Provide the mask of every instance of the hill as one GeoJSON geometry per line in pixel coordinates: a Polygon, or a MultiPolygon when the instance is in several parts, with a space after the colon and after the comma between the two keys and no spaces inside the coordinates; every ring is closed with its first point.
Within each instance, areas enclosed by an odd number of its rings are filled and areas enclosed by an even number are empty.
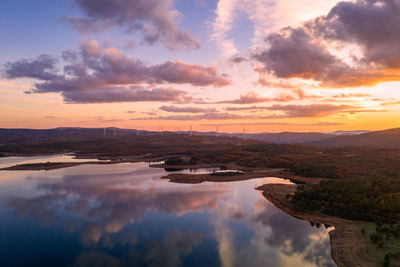
{"type": "Polygon", "coordinates": [[[343,135],[317,141],[306,142],[312,145],[324,147],[335,147],[360,146],[376,147],[387,148],[400,148],[400,128],[391,129],[371,132],[357,135],[343,135]]]}
{"type": "Polygon", "coordinates": [[[312,132],[303,133],[299,132],[283,132],[279,133],[270,133],[248,134],[246,138],[267,142],[279,144],[286,144],[293,143],[291,144],[302,143],[306,143],[320,141],[330,138],[334,137],[336,135],[331,134],[312,132]]]}

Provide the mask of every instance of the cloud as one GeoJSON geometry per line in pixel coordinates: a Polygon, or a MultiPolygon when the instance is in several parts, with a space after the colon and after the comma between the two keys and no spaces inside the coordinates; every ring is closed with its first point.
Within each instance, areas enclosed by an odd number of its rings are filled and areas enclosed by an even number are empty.
{"type": "Polygon", "coordinates": [[[291,28],[286,28],[278,33],[270,34],[266,40],[270,46],[268,49],[256,52],[253,56],[253,58],[263,64],[263,68],[259,68],[258,72],[271,72],[280,78],[294,78],[313,79],[319,81],[339,82],[343,77],[344,73],[352,71],[340,59],[330,54],[327,48],[322,44],[311,37],[304,29],[300,28],[295,29],[291,28]]]}
{"type": "Polygon", "coordinates": [[[157,112],[155,111],[149,111],[147,112],[142,112],[140,113],[152,116],[156,116],[157,114],[157,112]]]}
{"type": "Polygon", "coordinates": [[[265,97],[260,97],[254,92],[248,92],[248,93],[244,95],[240,95],[239,99],[231,100],[217,102],[220,103],[241,104],[250,104],[254,103],[267,102],[271,101],[271,98],[265,97]]]}
{"type": "Polygon", "coordinates": [[[250,104],[268,102],[288,102],[296,100],[313,99],[321,98],[320,96],[314,95],[308,95],[301,89],[293,89],[292,92],[295,95],[284,93],[282,93],[275,97],[259,97],[257,93],[253,92],[248,92],[248,93],[244,95],[239,95],[241,96],[237,99],[232,100],[228,100],[216,102],[218,104],[250,104]]]}
{"type": "MultiPolygon", "coordinates": [[[[88,246],[110,247],[118,243],[122,245],[137,241],[134,236],[129,238],[130,231],[128,225],[142,220],[145,215],[150,211],[162,212],[176,216],[181,216],[190,212],[203,212],[207,209],[215,209],[219,198],[224,194],[226,189],[207,186],[196,186],[196,191],[189,187],[175,187],[165,188],[157,183],[150,183],[156,177],[160,177],[164,174],[164,170],[150,169],[144,165],[133,170],[126,171],[100,172],[88,175],[82,175],[66,174],[56,181],[51,181],[41,177],[38,186],[38,190],[44,190],[47,194],[38,196],[23,197],[13,196],[6,199],[7,208],[16,215],[26,218],[33,218],[50,227],[56,220],[61,206],[70,218],[80,222],[74,229],[78,234],[82,234],[81,239],[83,245],[88,246]],[[117,185],[128,182],[132,187],[126,189],[117,185]],[[73,198],[65,198],[65,194],[75,195],[73,198]],[[94,198],[97,205],[89,205],[94,198]],[[148,187],[149,183],[153,185],[148,187]]],[[[186,246],[185,251],[189,249],[189,244],[182,242],[182,246],[186,246]]],[[[191,234],[187,233],[186,237],[190,239],[191,234]]]]}
{"type": "Polygon", "coordinates": [[[98,116],[97,118],[96,116],[96,120],[106,122],[116,122],[125,121],[122,119],[106,119],[102,116],[98,116]]]}
{"type": "Polygon", "coordinates": [[[254,105],[252,106],[247,106],[235,107],[237,106],[233,107],[228,107],[224,108],[224,110],[229,111],[237,111],[254,110],[265,110],[268,108],[266,107],[259,107],[254,105]]]}
{"type": "Polygon", "coordinates": [[[101,53],[101,48],[97,41],[95,40],[92,40],[88,41],[84,41],[81,45],[81,53],[83,58],[93,57],[98,58],[100,57],[101,53]]]}
{"type": "Polygon", "coordinates": [[[221,51],[225,56],[230,57],[238,53],[238,50],[235,45],[233,40],[229,38],[229,32],[232,28],[234,23],[238,6],[238,0],[220,0],[217,4],[215,12],[216,16],[214,21],[212,24],[214,32],[212,36],[214,40],[215,40],[221,51]]]}
{"type": "Polygon", "coordinates": [[[216,120],[256,120],[273,119],[296,118],[314,118],[326,116],[334,114],[346,113],[351,114],[370,112],[385,112],[388,110],[364,109],[361,106],[325,104],[319,104],[297,105],[293,104],[285,105],[276,104],[269,106],[261,106],[233,107],[226,107],[225,111],[268,111],[274,113],[258,115],[247,115],[218,111],[195,115],[174,115],[151,117],[147,117],[131,118],[131,120],[161,120],[184,121],[216,120]]]}
{"type": "Polygon", "coordinates": [[[151,117],[131,118],[131,120],[162,120],[183,121],[189,121],[210,120],[228,120],[247,119],[251,119],[256,118],[255,116],[241,115],[228,113],[220,112],[208,112],[210,113],[206,113],[197,115],[173,115],[165,116],[151,117]]]}
{"type": "Polygon", "coordinates": [[[320,36],[328,40],[341,41],[348,43],[355,43],[361,47],[363,52],[362,57],[359,61],[369,64],[373,63],[386,68],[400,68],[400,35],[397,30],[400,28],[400,2],[396,0],[358,0],[354,2],[340,2],[326,15],[309,22],[306,26],[309,27],[316,36],[320,36]]]}
{"type": "Polygon", "coordinates": [[[248,57],[247,59],[246,57],[239,54],[232,56],[229,60],[229,62],[236,64],[240,64],[240,63],[248,61],[248,57]]]}
{"type": "MultiPolygon", "coordinates": [[[[345,112],[349,112],[356,108],[355,106],[345,105],[320,104],[298,105],[284,105],[277,104],[270,106],[258,106],[236,107],[228,107],[224,110],[231,111],[259,110],[266,111],[277,111],[283,114],[275,115],[276,118],[287,118],[310,117],[318,117],[331,114],[345,112]]],[[[353,111],[356,112],[360,112],[361,108],[353,111]]],[[[275,116],[270,116],[271,119],[275,116]]]]}
{"type": "Polygon", "coordinates": [[[381,103],[382,106],[397,105],[399,105],[400,103],[400,101],[389,101],[391,102],[387,102],[381,103]]]}
{"type": "Polygon", "coordinates": [[[310,104],[308,105],[275,105],[265,108],[271,111],[280,111],[284,113],[284,117],[292,118],[303,117],[318,117],[332,114],[344,111],[344,110],[348,110],[353,108],[353,106],[345,105],[341,105],[319,104],[310,104]]]}
{"type": "Polygon", "coordinates": [[[182,113],[203,113],[210,112],[214,112],[217,110],[214,108],[203,108],[189,107],[185,107],[167,106],[163,105],[158,109],[169,112],[182,113]]]}
{"type": "Polygon", "coordinates": [[[340,93],[342,94],[338,94],[331,97],[336,98],[355,98],[366,97],[370,97],[373,95],[361,93],[348,93],[350,94],[340,93]]]}
{"type": "Polygon", "coordinates": [[[95,88],[90,90],[72,91],[73,92],[67,91],[63,92],[64,101],[68,103],[104,103],[127,102],[170,102],[177,101],[188,94],[184,91],[171,88],[158,88],[148,89],[138,86],[120,87],[104,87],[99,89],[95,88]]]}
{"type": "Polygon", "coordinates": [[[35,59],[24,59],[19,61],[13,62],[9,62],[5,64],[5,76],[10,79],[17,78],[32,78],[42,80],[50,80],[60,78],[57,74],[57,70],[56,65],[58,60],[52,56],[43,54],[39,56],[35,59]]]}
{"type": "Polygon", "coordinates": [[[236,24],[244,15],[252,23],[253,37],[251,40],[253,47],[259,46],[263,38],[267,32],[278,29],[283,25],[296,25],[303,21],[308,20],[329,9],[332,5],[341,0],[327,0],[323,1],[315,0],[296,1],[286,0],[219,0],[215,10],[215,16],[211,22],[213,31],[212,37],[225,57],[230,57],[238,53],[238,48],[235,44],[235,38],[242,38],[242,32],[235,29],[236,24]]]}
{"type": "Polygon", "coordinates": [[[343,113],[355,114],[360,113],[367,113],[382,112],[386,112],[389,110],[375,109],[350,109],[352,110],[343,111],[343,113]]]}
{"type": "Polygon", "coordinates": [[[181,14],[177,10],[173,8],[173,0],[137,0],[133,1],[119,0],[75,0],[76,5],[84,12],[85,17],[62,17],[62,19],[74,27],[79,32],[86,33],[101,32],[118,27],[123,27],[128,34],[132,34],[137,31],[141,31],[143,35],[143,39],[146,44],[151,45],[159,41],[170,50],[177,50],[183,47],[198,49],[200,46],[198,42],[187,30],[179,29],[179,25],[178,21],[181,14]]]}
{"type": "Polygon", "coordinates": [[[126,55],[116,48],[109,48],[101,49],[96,41],[86,41],[82,43],[80,53],[68,50],[63,53],[64,64],[62,72],[56,66],[57,59],[47,55],[42,55],[32,60],[22,60],[6,63],[4,71],[7,78],[35,78],[42,81],[33,85],[33,89],[28,92],[33,93],[61,92],[66,102],[75,102],[79,103],[141,101],[189,101],[191,97],[187,96],[183,99],[178,97],[186,94],[182,91],[169,88],[156,88],[146,91],[145,87],[138,85],[143,83],[152,84],[163,84],[167,83],[180,84],[190,84],[194,86],[214,86],[221,87],[230,84],[225,74],[218,74],[215,66],[204,66],[197,64],[190,64],[177,60],[154,65],[149,65],[130,55],[126,55]]]}
{"type": "Polygon", "coordinates": [[[306,22],[300,28],[286,27],[277,32],[268,35],[265,40],[269,47],[263,49],[259,49],[253,52],[253,58],[263,65],[257,70],[261,73],[271,73],[280,78],[294,78],[311,79],[319,82],[322,87],[346,87],[371,86],[381,82],[390,81],[396,81],[400,79],[400,48],[398,44],[400,40],[400,35],[396,34],[400,25],[400,5],[397,1],[387,0],[383,1],[373,0],[359,0],[354,2],[340,2],[326,15],[306,22]],[[348,47],[352,45],[359,48],[361,56],[350,56],[353,62],[346,62],[337,55],[330,51],[333,42],[337,46],[348,47]]]}

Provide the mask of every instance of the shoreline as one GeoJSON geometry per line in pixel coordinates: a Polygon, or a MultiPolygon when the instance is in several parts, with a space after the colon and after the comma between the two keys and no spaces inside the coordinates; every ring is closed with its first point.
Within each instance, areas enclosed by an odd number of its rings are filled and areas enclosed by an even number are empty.
{"type": "Polygon", "coordinates": [[[249,172],[239,174],[231,175],[213,175],[212,173],[208,174],[192,174],[172,173],[160,178],[165,179],[169,179],[170,182],[181,183],[190,183],[215,182],[224,182],[241,181],[258,178],[271,177],[275,177],[289,180],[295,183],[308,184],[315,184],[327,179],[323,178],[315,178],[303,177],[295,175],[282,169],[278,168],[279,169],[272,169],[256,170],[249,172]]]}
{"type": "MultiPolygon", "coordinates": [[[[97,161],[65,162],[49,162],[31,163],[24,163],[13,165],[8,167],[0,168],[0,171],[22,171],[37,170],[35,171],[58,169],[72,167],[86,164],[91,165],[103,165],[123,163],[153,162],[157,162],[162,161],[166,159],[165,157],[155,157],[151,158],[135,157],[124,157],[117,158],[113,157],[100,157],[97,155],[87,155],[83,156],[77,155],[71,155],[78,159],[98,160],[97,161]]],[[[40,155],[9,155],[6,157],[18,157],[41,156],[63,155],[65,154],[42,154],[40,155]]]]}
{"type": "MultiPolygon", "coordinates": [[[[157,163],[153,164],[149,164],[149,167],[155,168],[186,169],[217,168],[224,168],[246,172],[241,174],[229,175],[213,175],[212,173],[206,174],[193,174],[171,173],[160,178],[165,179],[169,179],[170,182],[181,183],[190,183],[215,182],[222,182],[239,181],[267,177],[274,177],[287,179],[295,183],[306,184],[316,184],[328,178],[310,177],[306,177],[298,176],[281,168],[267,169],[263,169],[243,167],[231,163],[205,164],[200,163],[192,165],[171,165],[157,163]]],[[[103,165],[123,163],[154,162],[165,160],[165,157],[156,157],[152,158],[128,158],[110,159],[102,161],[67,162],[33,163],[19,164],[3,168],[0,168],[0,171],[32,171],[49,170],[73,167],[86,164],[89,165],[103,165]]]]}
{"type": "Polygon", "coordinates": [[[246,180],[271,176],[279,178],[287,179],[295,183],[308,184],[316,184],[328,178],[310,177],[306,177],[298,176],[282,168],[278,168],[264,169],[239,166],[233,163],[213,163],[211,164],[201,163],[190,165],[170,165],[162,163],[155,163],[169,158],[169,156],[147,158],[139,157],[122,157],[118,158],[106,157],[100,157],[97,155],[87,155],[83,156],[76,155],[76,159],[96,159],[100,161],[67,162],[63,162],[37,163],[18,164],[8,167],[0,168],[0,171],[28,171],[32,170],[36,171],[45,170],[49,170],[73,167],[86,164],[95,165],[103,165],[123,163],[154,162],[153,164],[149,164],[149,167],[155,168],[178,169],[190,169],[213,168],[225,168],[231,170],[245,171],[244,174],[221,176],[209,174],[191,174],[171,173],[160,178],[164,179],[168,179],[172,182],[181,183],[191,183],[214,182],[225,182],[246,180]]]}
{"type": "Polygon", "coordinates": [[[289,202],[286,198],[286,195],[294,193],[296,189],[297,185],[273,184],[265,184],[255,189],[262,191],[264,197],[282,211],[296,218],[316,223],[327,225],[331,225],[335,227],[335,229],[329,232],[331,248],[331,255],[336,264],[340,267],[351,266],[370,267],[377,266],[376,262],[369,261],[366,257],[366,244],[361,232],[362,227],[360,222],[327,215],[302,212],[294,210],[289,204],[289,202]]]}
{"type": "MultiPolygon", "coordinates": [[[[320,224],[329,225],[333,225],[336,229],[329,232],[331,248],[331,255],[336,264],[340,267],[345,266],[378,266],[373,262],[369,261],[365,258],[366,250],[365,238],[361,235],[361,227],[360,222],[319,214],[306,213],[294,210],[286,198],[287,193],[292,194],[295,192],[297,185],[289,184],[265,184],[255,189],[262,191],[263,196],[284,212],[294,217],[304,220],[320,224]]],[[[220,175],[211,173],[205,174],[195,174],[173,173],[161,177],[161,179],[169,179],[170,182],[179,183],[196,184],[204,182],[229,182],[249,180],[257,178],[272,177],[287,179],[295,183],[310,184],[317,184],[324,180],[331,180],[326,178],[314,178],[298,176],[284,169],[266,169],[242,167],[232,163],[204,164],[200,163],[191,165],[170,165],[161,163],[153,163],[148,166],[155,168],[186,169],[215,168],[225,168],[231,170],[235,170],[246,171],[243,173],[220,175]]],[[[72,167],[85,164],[94,164],[103,165],[123,163],[148,162],[159,162],[169,157],[162,157],[145,158],[141,157],[122,157],[118,158],[104,157],[100,157],[97,155],[86,155],[88,159],[108,159],[108,161],[59,162],[22,164],[8,167],[0,169],[5,171],[24,170],[30,170],[34,171],[58,169],[72,167]]],[[[76,158],[82,158],[77,155],[76,158]]]]}

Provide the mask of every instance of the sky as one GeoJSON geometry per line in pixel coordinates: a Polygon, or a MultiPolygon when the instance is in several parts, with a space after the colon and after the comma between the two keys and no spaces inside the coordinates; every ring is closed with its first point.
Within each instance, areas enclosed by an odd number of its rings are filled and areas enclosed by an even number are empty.
{"type": "Polygon", "coordinates": [[[4,0],[0,3],[0,128],[115,127],[152,130],[184,130],[213,131],[217,125],[222,132],[280,132],[285,131],[314,132],[326,132],[338,130],[380,130],[399,127],[400,102],[400,0],[356,0],[352,1],[318,0],[74,0],[12,1],[4,0]]]}

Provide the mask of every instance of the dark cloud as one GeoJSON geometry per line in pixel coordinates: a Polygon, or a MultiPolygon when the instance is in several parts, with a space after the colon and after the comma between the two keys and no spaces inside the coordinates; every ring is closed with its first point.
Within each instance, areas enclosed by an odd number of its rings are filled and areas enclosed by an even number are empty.
{"type": "Polygon", "coordinates": [[[314,41],[310,35],[304,30],[300,28],[295,29],[291,28],[287,28],[278,33],[270,34],[266,40],[269,44],[271,48],[254,55],[255,59],[265,64],[264,66],[267,71],[273,71],[277,77],[286,78],[294,77],[309,78],[314,78],[317,73],[322,73],[329,68],[336,68],[337,60],[334,56],[332,56],[324,46],[314,41]]]}
{"type": "Polygon", "coordinates": [[[63,17],[62,19],[73,26],[77,31],[86,33],[91,32],[102,32],[117,27],[123,27],[129,35],[139,31],[143,32],[143,41],[150,45],[158,41],[162,42],[168,49],[175,50],[185,47],[198,49],[200,46],[197,40],[187,31],[179,28],[178,20],[180,16],[179,12],[173,8],[174,0],[135,0],[131,1],[123,0],[75,0],[76,4],[84,13],[85,17],[63,17]]]}
{"type": "Polygon", "coordinates": [[[399,30],[400,26],[400,2],[397,0],[359,0],[354,2],[340,2],[329,12],[327,16],[323,16],[307,23],[306,26],[310,28],[315,35],[323,37],[329,40],[338,40],[359,45],[363,50],[362,61],[368,64],[372,63],[380,65],[386,68],[400,68],[400,34],[399,30]]]}
{"type": "Polygon", "coordinates": [[[340,2],[331,10],[327,16],[322,16],[307,22],[301,27],[295,28],[288,27],[269,35],[266,39],[269,48],[259,50],[253,53],[253,57],[263,65],[256,70],[261,73],[272,73],[281,78],[295,78],[312,79],[320,82],[320,85],[328,87],[353,87],[365,85],[369,86],[386,81],[396,81],[400,79],[399,71],[400,65],[400,34],[398,30],[400,26],[400,5],[398,1],[392,0],[360,0],[353,2],[340,2]],[[349,64],[329,52],[327,45],[332,41],[340,43],[344,46],[351,44],[361,48],[361,58],[354,57],[355,64],[349,64]]]}
{"type": "Polygon", "coordinates": [[[29,60],[25,59],[13,62],[9,62],[5,64],[5,76],[10,79],[15,78],[33,78],[41,80],[49,80],[58,79],[57,70],[56,63],[57,65],[58,60],[52,56],[43,54],[39,56],[35,59],[31,59],[29,60]]]}
{"type": "Polygon", "coordinates": [[[169,112],[182,113],[203,113],[210,112],[214,112],[217,110],[214,108],[203,108],[189,107],[185,107],[167,106],[163,105],[158,109],[169,112]]]}
{"type": "Polygon", "coordinates": [[[248,60],[249,59],[244,56],[237,54],[239,55],[232,56],[229,60],[229,62],[239,64],[243,62],[248,61],[248,60]]]}
{"type": "Polygon", "coordinates": [[[132,56],[124,54],[116,48],[106,48],[102,50],[96,41],[87,41],[82,43],[80,54],[69,50],[63,53],[62,58],[66,60],[62,72],[56,66],[57,59],[44,54],[33,60],[22,60],[14,62],[10,62],[5,65],[5,73],[7,78],[22,78],[26,77],[39,79],[41,82],[34,84],[34,88],[30,92],[35,93],[60,92],[64,97],[65,101],[81,103],[92,102],[158,101],[169,101],[184,102],[192,100],[189,96],[182,97],[186,94],[182,91],[169,88],[156,88],[149,90],[137,84],[163,84],[167,83],[182,84],[190,84],[194,86],[224,86],[230,84],[227,76],[218,74],[214,66],[209,67],[196,64],[189,64],[178,60],[165,62],[157,65],[149,65],[132,56]]]}

